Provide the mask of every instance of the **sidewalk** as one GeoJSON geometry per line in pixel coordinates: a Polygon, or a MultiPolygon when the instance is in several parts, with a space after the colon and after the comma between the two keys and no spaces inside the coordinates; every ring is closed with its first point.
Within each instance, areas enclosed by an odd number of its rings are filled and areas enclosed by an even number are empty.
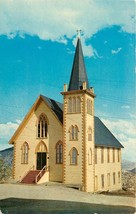
{"type": "Polygon", "coordinates": [[[81,191],[70,188],[65,187],[63,184],[50,184],[49,186],[43,185],[34,185],[14,184],[0,184],[0,201],[1,199],[12,198],[19,198],[28,199],[55,200],[68,201],[79,202],[90,203],[107,205],[122,206],[128,206],[135,207],[135,200],[133,197],[121,196],[113,196],[98,194],[94,194],[82,192],[81,191]]]}

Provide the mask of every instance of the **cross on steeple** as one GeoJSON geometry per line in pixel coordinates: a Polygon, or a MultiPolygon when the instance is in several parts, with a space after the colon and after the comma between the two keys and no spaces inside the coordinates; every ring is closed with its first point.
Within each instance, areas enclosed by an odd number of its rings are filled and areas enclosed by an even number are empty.
{"type": "Polygon", "coordinates": [[[80,38],[81,37],[81,33],[82,31],[83,30],[79,29],[77,31],[77,38],[80,38]]]}

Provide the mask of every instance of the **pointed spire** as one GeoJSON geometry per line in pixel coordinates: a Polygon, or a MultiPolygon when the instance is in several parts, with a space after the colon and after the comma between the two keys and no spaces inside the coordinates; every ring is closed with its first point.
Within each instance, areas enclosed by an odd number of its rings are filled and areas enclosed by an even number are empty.
{"type": "Polygon", "coordinates": [[[80,38],[81,37],[78,37],[77,46],[76,45],[76,50],[74,58],[73,66],[72,68],[71,77],[70,79],[68,91],[74,90],[78,90],[82,89],[82,86],[83,82],[86,82],[86,88],[89,89],[89,84],[86,71],[84,60],[82,49],[80,38]]]}

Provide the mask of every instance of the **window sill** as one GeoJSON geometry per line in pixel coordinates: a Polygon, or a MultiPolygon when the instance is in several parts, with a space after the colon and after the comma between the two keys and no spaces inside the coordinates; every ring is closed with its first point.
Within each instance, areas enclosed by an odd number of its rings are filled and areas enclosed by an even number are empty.
{"type": "Polygon", "coordinates": [[[38,137],[35,139],[48,139],[48,137],[38,137]]]}
{"type": "Polygon", "coordinates": [[[29,163],[20,163],[23,164],[27,165],[29,163]]]}
{"type": "Polygon", "coordinates": [[[64,163],[56,163],[56,165],[62,165],[64,163]]]}

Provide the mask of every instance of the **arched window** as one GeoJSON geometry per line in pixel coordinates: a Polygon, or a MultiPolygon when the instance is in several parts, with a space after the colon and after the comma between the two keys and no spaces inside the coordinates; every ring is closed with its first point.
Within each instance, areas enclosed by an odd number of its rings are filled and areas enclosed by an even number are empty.
{"type": "Polygon", "coordinates": [[[21,157],[21,163],[24,164],[28,164],[28,155],[29,147],[27,142],[24,142],[21,148],[22,152],[21,157]]]}
{"type": "Polygon", "coordinates": [[[79,131],[77,126],[76,125],[74,126],[72,125],[69,130],[70,136],[70,140],[78,140],[78,133],[79,131]]]}
{"type": "Polygon", "coordinates": [[[59,141],[56,145],[56,163],[58,164],[62,164],[63,162],[63,146],[61,141],[59,141]]]}
{"type": "Polygon", "coordinates": [[[41,114],[38,121],[37,130],[37,137],[40,138],[46,138],[47,136],[47,120],[46,116],[42,114],[42,116],[41,114]]]}
{"type": "Polygon", "coordinates": [[[90,126],[88,129],[88,141],[92,141],[92,128],[90,126]]]}
{"type": "Polygon", "coordinates": [[[72,148],[70,152],[70,164],[73,165],[77,165],[77,157],[78,153],[76,148],[72,148]]]}
{"type": "Polygon", "coordinates": [[[92,163],[92,152],[91,147],[88,152],[88,164],[91,165],[92,163]]]}

